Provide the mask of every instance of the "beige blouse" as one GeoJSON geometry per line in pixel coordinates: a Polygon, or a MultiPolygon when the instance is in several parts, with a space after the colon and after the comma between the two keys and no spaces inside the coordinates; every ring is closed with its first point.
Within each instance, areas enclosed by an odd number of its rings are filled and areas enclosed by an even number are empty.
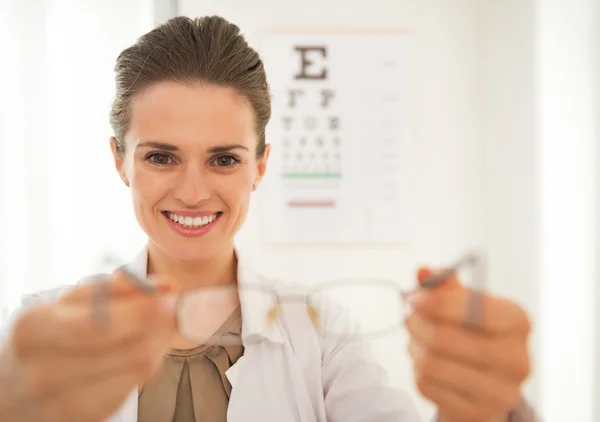
{"type": "Polygon", "coordinates": [[[166,359],[159,375],[151,382],[143,386],[139,394],[138,409],[138,422],[183,422],[226,421],[227,410],[231,388],[225,373],[243,354],[243,346],[222,346],[214,345],[214,339],[222,336],[241,335],[241,313],[239,306],[207,343],[190,350],[171,350],[166,359]]]}

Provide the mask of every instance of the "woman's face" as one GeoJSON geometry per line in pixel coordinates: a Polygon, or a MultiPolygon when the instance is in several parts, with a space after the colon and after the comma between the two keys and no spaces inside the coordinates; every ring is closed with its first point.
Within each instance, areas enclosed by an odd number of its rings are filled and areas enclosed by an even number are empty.
{"type": "Polygon", "coordinates": [[[228,88],[206,85],[186,85],[173,82],[162,82],[149,87],[133,100],[130,127],[126,140],[126,152],[124,156],[117,155],[113,139],[112,145],[116,166],[122,179],[131,189],[135,214],[140,225],[155,245],[172,258],[187,262],[200,262],[232,247],[234,236],[244,222],[248,210],[251,193],[264,174],[269,152],[268,145],[263,159],[256,159],[257,137],[253,110],[248,100],[228,88]]]}

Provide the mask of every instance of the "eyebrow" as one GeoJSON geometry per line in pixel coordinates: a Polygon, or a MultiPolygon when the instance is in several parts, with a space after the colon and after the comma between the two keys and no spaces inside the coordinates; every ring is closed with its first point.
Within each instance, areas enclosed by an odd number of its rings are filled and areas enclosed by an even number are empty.
{"type": "Polygon", "coordinates": [[[140,148],[152,148],[159,149],[167,151],[177,151],[178,149],[176,146],[162,142],[152,141],[146,141],[137,144],[135,149],[140,148]]]}
{"type": "MultiPolygon", "coordinates": [[[[174,145],[162,142],[156,141],[145,141],[137,144],[136,148],[152,148],[159,149],[172,152],[178,151],[178,147],[174,145]]],[[[250,149],[240,144],[229,144],[225,145],[221,145],[212,147],[208,149],[208,153],[221,153],[230,151],[236,149],[242,149],[250,152],[250,149]]]]}
{"type": "Polygon", "coordinates": [[[238,144],[229,144],[227,145],[217,146],[209,148],[208,151],[210,153],[221,153],[230,151],[236,149],[242,149],[247,151],[250,152],[250,149],[242,145],[238,144]]]}

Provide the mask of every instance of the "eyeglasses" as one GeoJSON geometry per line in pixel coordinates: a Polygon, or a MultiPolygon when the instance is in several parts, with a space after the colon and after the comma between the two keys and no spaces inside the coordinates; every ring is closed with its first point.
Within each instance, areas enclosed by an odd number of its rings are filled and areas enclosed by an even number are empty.
{"type": "MultiPolygon", "coordinates": [[[[335,341],[358,339],[369,340],[391,334],[402,327],[407,310],[405,299],[413,291],[402,290],[394,280],[365,277],[340,279],[319,283],[311,287],[294,285],[281,286],[274,283],[235,283],[195,288],[182,294],[177,302],[177,321],[179,333],[186,339],[197,344],[236,345],[242,343],[241,336],[226,333],[218,337],[213,336],[223,321],[212,321],[207,315],[222,315],[221,308],[238,300],[251,304],[258,304],[262,313],[258,320],[258,329],[263,336],[267,336],[271,330],[278,330],[289,315],[302,315],[302,313],[286,314],[281,311],[287,306],[304,308],[304,313],[315,330],[325,338],[335,341]],[[344,313],[348,318],[338,319],[339,312],[344,313]]],[[[481,290],[484,284],[481,259],[476,254],[468,254],[446,269],[419,283],[419,288],[434,288],[460,271],[462,279],[481,290]]],[[[476,326],[481,316],[481,301],[475,293],[467,311],[469,325],[476,326]]],[[[150,293],[155,291],[153,286],[121,266],[120,270],[126,273],[129,280],[143,291],[150,293]]],[[[98,290],[97,314],[101,321],[107,301],[105,290],[98,290]]]]}

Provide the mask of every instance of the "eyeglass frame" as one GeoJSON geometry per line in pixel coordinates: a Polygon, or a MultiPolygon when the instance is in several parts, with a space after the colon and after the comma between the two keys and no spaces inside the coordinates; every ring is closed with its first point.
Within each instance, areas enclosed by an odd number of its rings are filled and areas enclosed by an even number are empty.
{"type": "MultiPolygon", "coordinates": [[[[396,292],[396,296],[400,302],[410,293],[402,289],[397,283],[390,279],[380,278],[347,278],[323,282],[313,286],[303,286],[305,293],[292,293],[282,294],[274,284],[264,283],[253,283],[201,286],[183,294],[179,299],[177,307],[186,296],[193,292],[208,288],[235,286],[237,290],[252,290],[259,291],[274,298],[274,304],[265,316],[268,329],[272,328],[275,321],[279,316],[279,311],[284,304],[295,303],[302,303],[306,306],[307,314],[315,330],[319,327],[318,321],[319,313],[311,304],[311,299],[317,292],[341,286],[349,286],[359,284],[363,284],[367,281],[370,286],[380,286],[387,287],[396,292]]],[[[449,278],[455,275],[460,268],[467,267],[474,267],[480,270],[479,276],[474,278],[475,281],[468,305],[466,326],[475,329],[479,326],[481,319],[483,302],[480,295],[484,285],[481,256],[474,253],[470,253],[465,255],[452,265],[420,282],[418,288],[432,289],[436,287],[449,278]]],[[[105,283],[99,283],[94,303],[96,311],[94,313],[97,322],[102,323],[106,321],[106,301],[107,293],[106,288],[101,288],[105,283]]],[[[148,294],[153,294],[157,292],[156,287],[147,282],[123,265],[116,269],[126,275],[128,280],[142,291],[148,294]]],[[[370,340],[388,335],[398,330],[401,325],[401,318],[397,323],[385,329],[372,331],[367,334],[360,333],[361,340],[370,340]]],[[[352,337],[351,333],[344,333],[343,338],[347,339],[352,337]]],[[[336,333],[328,332],[329,337],[337,337],[336,333]]]]}

